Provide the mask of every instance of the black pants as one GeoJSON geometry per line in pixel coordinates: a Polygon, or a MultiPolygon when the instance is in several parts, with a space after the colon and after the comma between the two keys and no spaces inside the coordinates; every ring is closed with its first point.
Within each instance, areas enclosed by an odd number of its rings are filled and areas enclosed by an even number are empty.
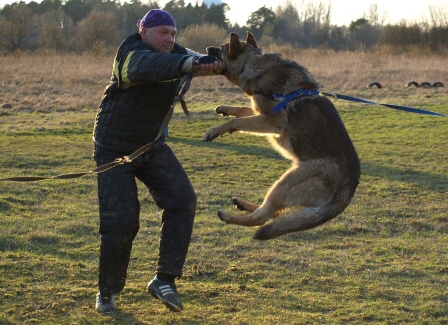
{"type": "MultiPolygon", "coordinates": [[[[98,189],[101,239],[99,269],[99,288],[101,293],[119,293],[124,289],[133,241],[139,230],[139,221],[140,207],[137,190],[136,177],[146,185],[158,207],[163,209],[157,272],[173,275],[177,277],[182,276],[182,270],[186,257],[191,236],[196,206],[196,196],[189,179],[180,163],[168,145],[164,144],[138,157],[133,162],[120,165],[98,175],[98,189]]],[[[95,151],[95,156],[97,167],[123,156],[124,154],[97,147],[95,151]]]]}

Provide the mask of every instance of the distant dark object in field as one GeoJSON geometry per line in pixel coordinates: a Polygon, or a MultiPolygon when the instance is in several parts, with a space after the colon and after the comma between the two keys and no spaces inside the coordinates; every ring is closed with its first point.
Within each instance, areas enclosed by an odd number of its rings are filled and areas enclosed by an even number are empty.
{"type": "Polygon", "coordinates": [[[444,84],[442,82],[436,81],[438,82],[434,82],[432,85],[432,87],[444,87],[444,84]]]}
{"type": "Polygon", "coordinates": [[[415,81],[412,81],[408,82],[405,86],[405,87],[409,87],[413,85],[413,86],[418,87],[419,87],[419,84],[415,81]]]}
{"type": "Polygon", "coordinates": [[[379,83],[375,81],[376,82],[370,82],[372,83],[368,84],[368,87],[371,87],[376,86],[378,88],[382,88],[382,85],[379,83]]]}
{"type": "Polygon", "coordinates": [[[420,87],[428,88],[431,87],[431,83],[427,82],[422,82],[421,84],[420,82],[420,87]]]}

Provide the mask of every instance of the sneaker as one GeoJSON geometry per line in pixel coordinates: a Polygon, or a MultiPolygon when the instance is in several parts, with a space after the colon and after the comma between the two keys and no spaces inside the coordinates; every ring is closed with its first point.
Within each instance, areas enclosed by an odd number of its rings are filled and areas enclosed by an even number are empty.
{"type": "Polygon", "coordinates": [[[152,280],[151,280],[147,286],[147,290],[153,297],[162,301],[170,310],[175,312],[179,312],[183,310],[183,306],[178,296],[177,291],[175,284],[167,281],[162,281],[156,277],[152,280]]]}
{"type": "Polygon", "coordinates": [[[101,293],[98,293],[96,297],[96,310],[101,313],[110,313],[115,311],[117,307],[116,306],[114,300],[114,295],[112,294],[106,294],[102,295],[101,293]]]}

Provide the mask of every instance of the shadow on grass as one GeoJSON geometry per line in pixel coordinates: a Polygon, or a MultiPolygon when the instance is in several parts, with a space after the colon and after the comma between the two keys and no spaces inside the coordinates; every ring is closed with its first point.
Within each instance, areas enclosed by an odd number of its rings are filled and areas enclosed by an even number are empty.
{"type": "Polygon", "coordinates": [[[377,177],[386,178],[392,181],[398,181],[407,183],[412,184],[417,184],[435,192],[444,193],[448,191],[448,178],[441,175],[432,173],[417,171],[410,169],[403,169],[392,167],[375,165],[366,163],[362,163],[362,174],[373,176],[377,177]]]}
{"type": "Polygon", "coordinates": [[[241,145],[243,144],[232,144],[224,143],[217,141],[209,142],[203,141],[199,139],[188,139],[172,137],[167,138],[167,143],[179,144],[180,143],[185,145],[196,146],[202,148],[212,148],[216,149],[229,151],[241,154],[259,156],[281,160],[285,160],[273,149],[268,147],[262,147],[251,144],[241,145]]]}
{"type": "MultiPolygon", "coordinates": [[[[361,168],[362,174],[377,177],[386,178],[392,181],[398,181],[413,184],[417,184],[435,192],[444,193],[448,191],[448,177],[445,177],[439,174],[417,171],[410,169],[402,169],[393,167],[376,165],[365,163],[361,163],[361,168]]],[[[231,151],[235,153],[254,156],[264,156],[262,157],[278,160],[285,160],[274,149],[267,147],[262,147],[251,144],[231,144],[219,142],[205,142],[200,140],[196,140],[170,137],[167,142],[170,143],[179,144],[177,143],[205,148],[212,148],[222,150],[231,151]]]]}
{"type": "Polygon", "coordinates": [[[106,320],[107,324],[133,324],[140,325],[147,324],[144,322],[139,320],[129,313],[121,311],[119,307],[118,307],[117,311],[113,313],[107,314],[102,314],[101,316],[106,320]]]}

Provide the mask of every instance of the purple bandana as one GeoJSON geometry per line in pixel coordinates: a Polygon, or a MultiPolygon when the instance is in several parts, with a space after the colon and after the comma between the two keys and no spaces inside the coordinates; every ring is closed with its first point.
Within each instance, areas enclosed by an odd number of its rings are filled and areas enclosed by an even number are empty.
{"type": "Polygon", "coordinates": [[[145,16],[141,19],[138,20],[137,25],[138,28],[144,27],[149,28],[166,25],[176,27],[175,21],[171,14],[166,11],[157,9],[153,9],[149,11],[148,11],[145,16]]]}

